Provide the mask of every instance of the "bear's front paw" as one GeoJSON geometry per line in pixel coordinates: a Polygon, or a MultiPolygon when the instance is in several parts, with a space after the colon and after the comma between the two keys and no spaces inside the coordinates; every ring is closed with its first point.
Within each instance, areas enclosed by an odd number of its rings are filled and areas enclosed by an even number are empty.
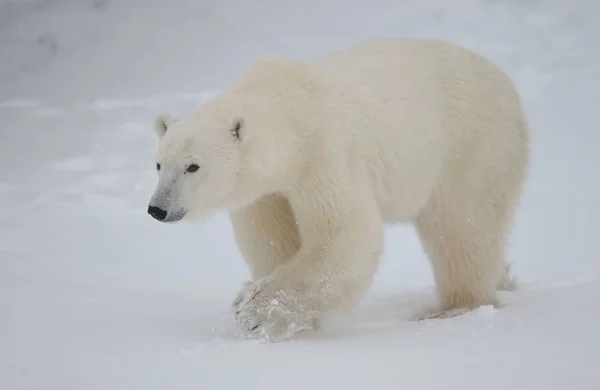
{"type": "Polygon", "coordinates": [[[255,337],[261,337],[270,341],[277,341],[290,338],[296,333],[306,330],[316,330],[319,325],[319,316],[317,311],[310,309],[305,300],[301,299],[300,294],[290,289],[277,287],[277,283],[271,278],[268,277],[256,282],[246,282],[243,288],[234,301],[232,307],[235,319],[242,329],[248,332],[255,337]]]}

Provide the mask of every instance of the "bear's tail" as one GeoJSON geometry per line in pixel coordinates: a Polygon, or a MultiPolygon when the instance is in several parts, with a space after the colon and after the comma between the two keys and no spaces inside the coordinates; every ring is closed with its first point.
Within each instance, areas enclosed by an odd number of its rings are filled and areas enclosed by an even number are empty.
{"type": "Polygon", "coordinates": [[[518,288],[518,284],[516,278],[510,276],[510,274],[511,264],[507,263],[504,268],[504,272],[498,284],[498,289],[500,290],[509,291],[513,291],[517,289],[518,288]]]}

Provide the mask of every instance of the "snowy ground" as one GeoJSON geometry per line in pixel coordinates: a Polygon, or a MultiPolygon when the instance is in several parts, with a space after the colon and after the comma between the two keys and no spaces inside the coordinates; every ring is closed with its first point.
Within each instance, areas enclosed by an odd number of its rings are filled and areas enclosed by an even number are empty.
{"type": "Polygon", "coordinates": [[[180,0],[0,1],[0,205],[0,390],[240,389],[600,389],[600,175],[600,45],[600,1],[369,0],[337,1],[204,1],[180,0]],[[178,114],[197,105],[224,85],[255,56],[275,53],[304,58],[366,39],[393,36],[439,37],[471,47],[495,60],[515,80],[523,96],[533,133],[533,166],[508,253],[522,290],[502,295],[508,306],[500,312],[486,308],[459,318],[415,323],[407,320],[414,310],[433,299],[431,271],[411,227],[388,228],[386,253],[373,289],[356,312],[328,323],[325,330],[276,345],[241,339],[228,312],[232,298],[248,275],[235,246],[227,216],[219,215],[204,225],[160,225],[147,216],[146,207],[155,183],[152,119],[160,110],[178,114]]]}

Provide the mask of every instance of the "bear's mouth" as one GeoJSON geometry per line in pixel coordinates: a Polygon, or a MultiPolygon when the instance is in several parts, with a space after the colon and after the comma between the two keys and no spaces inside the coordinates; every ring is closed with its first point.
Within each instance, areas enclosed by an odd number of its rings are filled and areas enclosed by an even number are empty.
{"type": "Polygon", "coordinates": [[[180,210],[178,211],[173,213],[169,213],[165,219],[161,222],[168,223],[174,223],[179,221],[183,219],[187,212],[186,210],[180,210]]]}

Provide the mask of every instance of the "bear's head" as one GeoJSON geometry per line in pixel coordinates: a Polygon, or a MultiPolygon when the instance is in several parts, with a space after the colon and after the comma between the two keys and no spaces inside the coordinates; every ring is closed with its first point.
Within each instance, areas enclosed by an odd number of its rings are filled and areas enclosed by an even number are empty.
{"type": "Polygon", "coordinates": [[[218,211],[233,211],[251,203],[267,193],[277,191],[284,181],[286,168],[295,141],[288,131],[282,131],[288,126],[287,119],[272,106],[272,99],[264,94],[222,94],[201,105],[198,110],[177,119],[163,114],[155,119],[155,130],[158,140],[156,159],[156,168],[158,172],[158,183],[149,204],[148,213],[158,220],[164,222],[176,222],[183,219],[188,221],[204,219],[218,211]]]}

